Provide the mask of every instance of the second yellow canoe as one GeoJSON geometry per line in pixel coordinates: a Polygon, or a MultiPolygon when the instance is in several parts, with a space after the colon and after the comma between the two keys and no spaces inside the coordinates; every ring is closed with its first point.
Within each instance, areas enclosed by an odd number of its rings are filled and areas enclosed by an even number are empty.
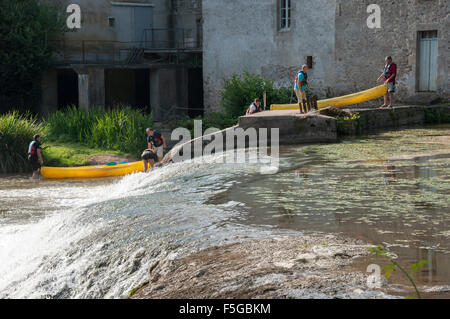
{"type": "Polygon", "coordinates": [[[78,167],[45,167],[45,166],[41,168],[41,175],[46,178],[51,179],[79,178],[96,178],[100,177],[121,176],[138,172],[143,172],[144,168],[142,161],[136,162],[119,164],[111,166],[107,165],[88,166],[78,167]]]}
{"type": "MultiPolygon", "coordinates": [[[[387,92],[387,86],[384,84],[374,88],[356,93],[339,97],[322,100],[318,100],[318,108],[320,109],[325,108],[331,106],[337,107],[341,107],[351,105],[368,101],[377,98],[384,96],[387,92]]],[[[290,110],[299,109],[298,104],[272,104],[270,107],[271,110],[290,110]]]]}

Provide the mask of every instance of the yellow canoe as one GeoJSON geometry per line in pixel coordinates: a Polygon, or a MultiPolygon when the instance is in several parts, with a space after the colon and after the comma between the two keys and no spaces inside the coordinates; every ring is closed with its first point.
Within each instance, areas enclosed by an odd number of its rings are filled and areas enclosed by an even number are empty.
{"type": "Polygon", "coordinates": [[[74,167],[45,167],[45,166],[41,168],[41,175],[46,178],[51,179],[78,178],[96,178],[100,177],[121,176],[137,172],[143,172],[144,168],[142,161],[137,162],[118,164],[113,166],[105,165],[92,166],[74,167]]]}
{"type": "MultiPolygon", "coordinates": [[[[374,88],[356,93],[339,97],[322,100],[317,101],[319,109],[325,108],[331,106],[337,107],[341,107],[351,105],[368,101],[377,98],[384,96],[387,92],[387,86],[384,84],[374,88]]],[[[272,104],[270,107],[271,110],[290,110],[299,109],[298,104],[272,104]]]]}

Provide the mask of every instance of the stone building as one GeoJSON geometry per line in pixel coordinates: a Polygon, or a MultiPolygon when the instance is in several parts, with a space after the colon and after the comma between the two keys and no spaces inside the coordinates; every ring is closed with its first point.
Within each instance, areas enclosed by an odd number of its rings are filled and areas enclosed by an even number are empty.
{"type": "Polygon", "coordinates": [[[79,4],[81,11],[81,28],[66,33],[57,54],[55,66],[45,73],[42,84],[42,112],[48,112],[70,105],[76,105],[80,107],[105,106],[124,104],[153,111],[156,120],[164,120],[177,115],[195,115],[203,113],[202,56],[201,0],[95,0],[60,0],[64,9],[70,4],[79,4]]]}
{"type": "Polygon", "coordinates": [[[449,83],[450,79],[450,1],[446,0],[303,0],[247,0],[237,1],[203,0],[203,67],[205,108],[209,111],[219,110],[219,92],[222,88],[222,79],[245,70],[273,79],[278,86],[291,86],[301,64],[311,65],[310,79],[317,93],[323,98],[357,92],[375,86],[377,78],[383,70],[385,56],[391,55],[398,66],[398,88],[396,96],[398,101],[409,102],[424,100],[448,99],[450,95],[449,83]],[[380,7],[380,28],[375,27],[367,22],[376,11],[369,10],[372,3],[380,7]]]}

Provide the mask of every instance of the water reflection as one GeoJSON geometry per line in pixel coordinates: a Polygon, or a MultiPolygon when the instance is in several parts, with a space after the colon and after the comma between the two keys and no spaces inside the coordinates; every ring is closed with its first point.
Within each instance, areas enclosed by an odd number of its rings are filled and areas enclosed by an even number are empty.
{"type": "Polygon", "coordinates": [[[419,275],[422,285],[448,285],[450,281],[450,211],[449,206],[450,146],[445,144],[421,143],[421,139],[427,139],[431,136],[450,136],[450,128],[432,130],[409,130],[387,133],[368,138],[348,140],[340,144],[306,146],[281,149],[281,155],[287,159],[286,167],[279,174],[243,179],[225,192],[213,198],[211,202],[216,203],[232,200],[242,202],[246,206],[238,208],[248,213],[247,223],[270,225],[275,227],[299,230],[313,230],[339,232],[362,239],[368,242],[385,245],[399,255],[399,260],[405,265],[410,265],[422,259],[427,259],[429,264],[419,275]]]}

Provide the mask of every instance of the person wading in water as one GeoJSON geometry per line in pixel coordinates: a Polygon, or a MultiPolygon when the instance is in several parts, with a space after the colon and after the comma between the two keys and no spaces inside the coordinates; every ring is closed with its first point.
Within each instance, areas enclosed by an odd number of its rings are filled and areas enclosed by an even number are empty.
{"type": "Polygon", "coordinates": [[[41,143],[41,138],[38,134],[34,135],[33,141],[29,144],[28,151],[28,160],[32,169],[33,173],[32,178],[35,179],[39,179],[40,171],[43,164],[41,143]]]}

